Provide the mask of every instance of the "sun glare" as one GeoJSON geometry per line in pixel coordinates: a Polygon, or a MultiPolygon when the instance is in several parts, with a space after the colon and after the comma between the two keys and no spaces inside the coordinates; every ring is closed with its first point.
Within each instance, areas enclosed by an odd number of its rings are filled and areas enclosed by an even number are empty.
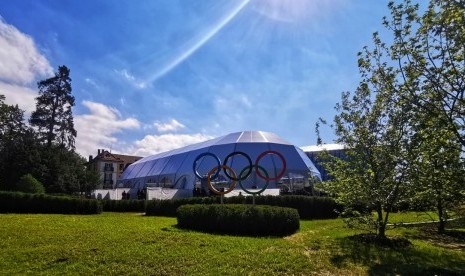
{"type": "Polygon", "coordinates": [[[318,15],[322,12],[335,7],[342,0],[323,0],[325,1],[317,0],[257,0],[252,2],[254,11],[270,19],[275,21],[292,23],[293,22],[299,22],[307,19],[310,17],[318,15]]]}

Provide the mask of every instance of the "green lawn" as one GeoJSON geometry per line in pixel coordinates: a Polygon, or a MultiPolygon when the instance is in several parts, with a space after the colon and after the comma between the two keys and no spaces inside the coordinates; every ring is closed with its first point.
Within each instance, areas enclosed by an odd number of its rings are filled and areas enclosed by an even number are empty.
{"type": "Polygon", "coordinates": [[[388,234],[407,236],[413,243],[412,247],[400,250],[389,249],[356,243],[346,237],[357,232],[346,228],[341,220],[301,221],[301,230],[292,236],[281,238],[257,238],[207,234],[176,229],[176,218],[154,217],[146,217],[140,214],[126,213],[106,213],[99,215],[32,215],[0,214],[0,275],[23,274],[158,274],[169,275],[177,274],[188,275],[202,274],[219,275],[230,274],[234,275],[245,274],[261,275],[280,274],[341,274],[346,275],[395,273],[400,274],[438,274],[450,272],[465,275],[465,245],[463,237],[450,236],[448,241],[434,234],[423,234],[415,228],[401,228],[387,232],[388,234]]]}

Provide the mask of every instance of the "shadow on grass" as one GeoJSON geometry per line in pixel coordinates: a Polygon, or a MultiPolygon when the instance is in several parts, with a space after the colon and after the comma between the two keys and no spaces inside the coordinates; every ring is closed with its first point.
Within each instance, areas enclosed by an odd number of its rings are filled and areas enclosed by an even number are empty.
{"type": "Polygon", "coordinates": [[[459,255],[430,247],[406,246],[408,247],[389,247],[376,245],[362,242],[352,237],[347,237],[339,240],[340,246],[340,252],[331,256],[330,262],[337,267],[348,267],[351,263],[360,264],[368,267],[368,274],[373,275],[465,275],[465,269],[463,259],[459,255]]]}
{"type": "MultiPolygon", "coordinates": [[[[465,231],[462,230],[448,229],[443,233],[438,233],[436,228],[433,226],[423,226],[417,231],[411,232],[406,234],[406,237],[412,239],[416,239],[429,242],[435,245],[445,248],[451,249],[455,249],[465,251],[465,231]]],[[[463,225],[460,226],[463,227],[463,225]]]]}

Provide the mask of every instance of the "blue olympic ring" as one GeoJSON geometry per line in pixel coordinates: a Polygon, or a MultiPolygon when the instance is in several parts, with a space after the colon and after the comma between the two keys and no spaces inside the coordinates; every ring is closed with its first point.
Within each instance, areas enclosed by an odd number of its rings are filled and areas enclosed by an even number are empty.
{"type": "MultiPolygon", "coordinates": [[[[201,176],[198,172],[196,168],[197,166],[197,161],[201,158],[205,156],[209,156],[213,157],[216,161],[217,163],[217,167],[221,167],[221,162],[219,158],[214,154],[213,153],[205,152],[206,153],[201,153],[201,154],[197,156],[193,163],[193,169],[196,176],[200,179],[206,179],[206,178],[201,176]]],[[[211,179],[215,179],[218,177],[220,170],[217,170],[215,174],[213,175],[211,179]]]]}

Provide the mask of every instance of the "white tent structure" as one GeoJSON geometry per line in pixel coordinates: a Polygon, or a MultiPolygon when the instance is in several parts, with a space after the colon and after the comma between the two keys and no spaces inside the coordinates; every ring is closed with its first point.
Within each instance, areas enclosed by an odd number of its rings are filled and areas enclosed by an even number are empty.
{"type": "MultiPolygon", "coordinates": [[[[228,171],[229,178],[235,174],[237,178],[245,178],[241,183],[247,188],[263,187],[266,181],[262,179],[259,175],[270,178],[268,188],[277,188],[282,182],[297,179],[304,181],[311,177],[321,179],[320,174],[312,162],[301,149],[291,144],[273,133],[260,131],[244,131],[230,134],[203,142],[146,157],[130,165],[123,173],[115,188],[128,188],[134,191],[150,187],[160,187],[172,189],[192,191],[201,185],[204,190],[206,181],[200,181],[199,176],[205,179],[210,171],[219,165],[228,165],[235,173],[228,171]],[[258,164],[261,168],[258,175],[255,169],[249,168],[249,165],[254,165],[259,157],[258,164]],[[203,157],[197,158],[203,153],[203,157]]],[[[218,175],[217,180],[229,181],[227,176],[222,169],[218,175]]],[[[214,180],[217,171],[210,175],[214,180]]],[[[240,189],[238,184],[235,189],[240,189]]]]}

